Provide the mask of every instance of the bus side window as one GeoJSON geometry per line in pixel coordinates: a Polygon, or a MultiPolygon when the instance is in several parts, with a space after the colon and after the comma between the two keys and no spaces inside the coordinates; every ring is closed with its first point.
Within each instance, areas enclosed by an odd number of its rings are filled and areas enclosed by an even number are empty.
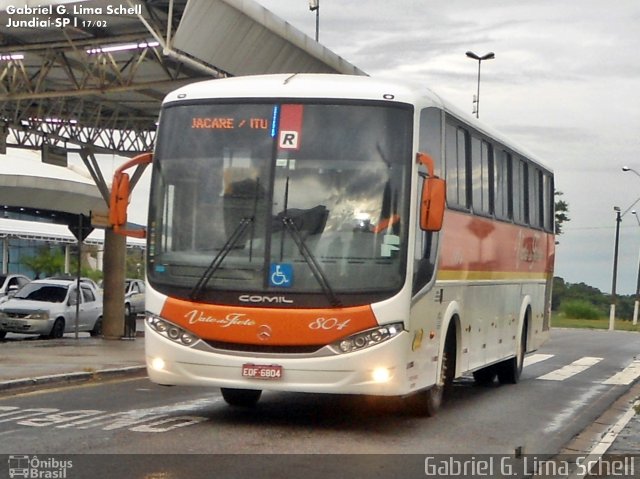
{"type": "Polygon", "coordinates": [[[512,184],[513,206],[513,218],[516,223],[525,224],[528,222],[528,211],[527,213],[528,196],[527,192],[528,188],[528,178],[526,164],[522,158],[513,157],[513,171],[512,184]]]}
{"type": "Polygon", "coordinates": [[[445,133],[445,160],[446,164],[445,173],[445,178],[447,182],[447,196],[448,204],[456,208],[468,209],[470,197],[469,193],[470,179],[468,172],[467,159],[467,153],[468,133],[463,129],[447,122],[445,133]]]}
{"type": "Polygon", "coordinates": [[[547,173],[543,173],[542,182],[542,198],[543,222],[543,226],[546,231],[550,232],[554,232],[554,195],[553,178],[547,173]]]}
{"type": "Polygon", "coordinates": [[[529,220],[529,224],[533,227],[538,228],[542,226],[541,222],[542,218],[541,213],[541,172],[536,168],[529,164],[528,187],[529,220]]]}
{"type": "Polygon", "coordinates": [[[490,180],[491,176],[490,171],[491,161],[491,148],[488,142],[472,134],[471,139],[471,172],[472,194],[472,202],[473,212],[488,215],[492,213],[490,180]]]}
{"type": "Polygon", "coordinates": [[[509,154],[502,149],[497,149],[495,153],[493,166],[494,210],[496,218],[507,220],[511,217],[509,209],[509,188],[510,184],[509,173],[509,166],[511,159],[509,154]]]}

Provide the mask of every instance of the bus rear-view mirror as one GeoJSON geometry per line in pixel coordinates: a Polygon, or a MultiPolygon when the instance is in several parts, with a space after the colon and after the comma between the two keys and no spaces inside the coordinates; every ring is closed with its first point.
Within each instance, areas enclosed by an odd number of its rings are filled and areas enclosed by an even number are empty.
{"type": "Polygon", "coordinates": [[[438,178],[426,178],[423,184],[420,213],[420,225],[423,230],[435,232],[441,230],[444,216],[446,192],[446,185],[445,180],[438,178]]]}
{"type": "Polygon", "coordinates": [[[435,232],[440,230],[442,226],[446,204],[446,181],[434,175],[434,161],[428,154],[418,152],[417,157],[418,163],[426,167],[427,171],[427,175],[424,179],[421,196],[420,209],[420,224],[422,230],[435,232]]]}
{"type": "Polygon", "coordinates": [[[128,230],[126,226],[127,224],[127,213],[131,192],[135,183],[125,171],[126,170],[135,166],[139,168],[134,175],[136,179],[141,174],[145,167],[152,162],[153,157],[151,153],[144,153],[135,157],[124,164],[117,169],[114,174],[111,191],[109,205],[109,223],[115,233],[126,236],[142,238],[146,237],[146,230],[142,229],[128,230]]]}

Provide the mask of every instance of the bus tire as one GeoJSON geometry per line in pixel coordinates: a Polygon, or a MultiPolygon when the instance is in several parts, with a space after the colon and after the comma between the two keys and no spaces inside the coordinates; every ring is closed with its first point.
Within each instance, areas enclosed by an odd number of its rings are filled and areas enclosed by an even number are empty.
{"type": "Polygon", "coordinates": [[[456,364],[456,336],[455,329],[452,325],[447,333],[438,383],[427,389],[416,393],[406,398],[407,405],[410,412],[415,415],[434,417],[441,407],[448,392],[452,385],[455,376],[456,364]]]}
{"type": "Polygon", "coordinates": [[[525,321],[520,335],[520,339],[517,345],[515,356],[496,365],[498,379],[501,384],[518,384],[522,372],[525,352],[526,350],[526,332],[527,324],[525,321]]]}
{"type": "Polygon", "coordinates": [[[497,374],[496,367],[492,365],[478,370],[473,372],[473,375],[475,383],[480,386],[487,386],[491,385],[494,381],[497,374]]]}
{"type": "Polygon", "coordinates": [[[254,407],[260,398],[262,392],[261,390],[243,389],[221,388],[221,393],[223,398],[228,405],[238,407],[254,407]]]}
{"type": "Polygon", "coordinates": [[[435,385],[428,389],[419,391],[411,395],[404,398],[405,409],[410,415],[420,417],[432,417],[436,415],[443,402],[444,390],[443,386],[439,385],[435,385]]]}

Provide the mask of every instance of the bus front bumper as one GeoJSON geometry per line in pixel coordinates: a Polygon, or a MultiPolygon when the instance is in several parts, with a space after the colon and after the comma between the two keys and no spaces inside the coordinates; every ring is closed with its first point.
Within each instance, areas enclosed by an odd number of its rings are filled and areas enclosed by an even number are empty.
{"type": "Polygon", "coordinates": [[[407,351],[411,350],[409,336],[405,331],[383,343],[352,353],[318,357],[301,357],[294,355],[275,354],[253,357],[204,351],[178,345],[153,331],[147,325],[145,333],[146,362],[149,378],[155,383],[165,385],[188,385],[248,389],[319,393],[360,394],[390,396],[403,395],[411,392],[408,380],[410,365],[407,361],[407,351]],[[243,368],[253,366],[257,369],[265,367],[271,372],[276,370],[278,374],[267,374],[266,378],[243,377],[243,368]]]}

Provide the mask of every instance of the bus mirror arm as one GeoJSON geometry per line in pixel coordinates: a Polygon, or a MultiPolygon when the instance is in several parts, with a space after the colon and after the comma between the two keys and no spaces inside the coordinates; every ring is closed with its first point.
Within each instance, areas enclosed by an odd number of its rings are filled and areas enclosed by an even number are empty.
{"type": "Polygon", "coordinates": [[[417,152],[417,162],[427,168],[427,175],[424,179],[421,196],[420,209],[420,226],[422,230],[434,232],[441,230],[444,216],[444,212],[446,204],[446,181],[434,175],[434,161],[430,156],[424,153],[417,152]]]}
{"type": "Polygon", "coordinates": [[[127,219],[127,211],[131,192],[142,172],[146,166],[152,162],[153,157],[152,153],[143,153],[133,158],[122,165],[115,171],[111,190],[109,206],[109,223],[115,233],[121,235],[142,238],[146,238],[146,230],[142,229],[130,230],[126,229],[127,219]],[[131,180],[129,174],[124,171],[133,167],[139,167],[134,174],[134,179],[131,180]]]}

